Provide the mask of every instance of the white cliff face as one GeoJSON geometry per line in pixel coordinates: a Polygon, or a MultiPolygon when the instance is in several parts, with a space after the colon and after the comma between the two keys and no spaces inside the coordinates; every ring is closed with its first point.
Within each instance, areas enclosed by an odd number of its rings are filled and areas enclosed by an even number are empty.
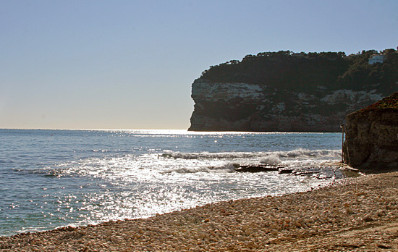
{"type": "Polygon", "coordinates": [[[369,92],[363,91],[356,91],[343,89],[341,90],[337,90],[332,93],[327,95],[322,98],[321,97],[321,101],[329,104],[335,104],[344,102],[349,103],[361,103],[371,101],[375,102],[383,98],[382,94],[377,94],[375,89],[369,92]]]}
{"type": "Polygon", "coordinates": [[[325,88],[318,88],[315,93],[298,92],[293,90],[275,88],[249,83],[216,83],[201,79],[196,79],[192,86],[192,97],[195,102],[195,109],[192,115],[190,130],[215,130],[221,131],[225,130],[248,131],[310,131],[314,132],[325,131],[340,131],[340,126],[344,121],[345,115],[381,99],[382,95],[373,90],[369,92],[348,90],[329,90],[325,88]]]}
{"type": "Polygon", "coordinates": [[[229,101],[238,98],[255,101],[263,101],[265,98],[262,87],[256,84],[240,83],[214,83],[206,81],[207,80],[197,79],[192,86],[192,97],[194,100],[223,101],[229,101]]]}
{"type": "Polygon", "coordinates": [[[272,111],[278,113],[282,113],[285,109],[285,103],[283,102],[281,102],[279,103],[274,106],[273,105],[272,111]]]}
{"type": "Polygon", "coordinates": [[[310,101],[315,99],[317,98],[313,95],[301,92],[297,94],[298,99],[303,101],[305,102],[310,101]]]}

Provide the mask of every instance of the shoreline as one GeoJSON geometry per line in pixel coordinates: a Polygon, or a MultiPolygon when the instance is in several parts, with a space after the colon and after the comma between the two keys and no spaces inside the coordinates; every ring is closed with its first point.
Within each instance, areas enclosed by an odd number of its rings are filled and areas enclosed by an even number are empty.
{"type": "Polygon", "coordinates": [[[278,251],[287,250],[350,250],[398,250],[398,171],[386,173],[374,174],[338,181],[333,185],[310,191],[277,196],[272,196],[214,203],[190,209],[168,213],[144,219],[114,221],[82,227],[67,227],[36,233],[23,233],[8,237],[0,237],[0,251],[36,250],[47,251],[97,251],[120,250],[147,251],[161,250],[176,251],[191,250],[195,251],[228,250],[274,250],[278,251]]]}

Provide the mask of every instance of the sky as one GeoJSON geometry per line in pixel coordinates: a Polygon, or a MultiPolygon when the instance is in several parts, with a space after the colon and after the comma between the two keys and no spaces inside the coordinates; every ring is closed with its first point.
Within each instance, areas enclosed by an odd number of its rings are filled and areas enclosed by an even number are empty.
{"type": "Polygon", "coordinates": [[[194,104],[191,98],[191,85],[208,67],[232,60],[241,60],[245,55],[271,51],[288,50],[300,52],[342,51],[348,54],[371,49],[380,50],[398,47],[398,1],[393,0],[200,0],[9,0],[0,0],[0,128],[57,129],[188,129],[194,104]]]}

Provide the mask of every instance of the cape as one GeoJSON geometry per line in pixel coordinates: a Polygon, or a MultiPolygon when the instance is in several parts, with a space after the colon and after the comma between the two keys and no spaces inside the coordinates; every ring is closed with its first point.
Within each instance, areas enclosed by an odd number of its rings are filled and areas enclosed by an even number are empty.
{"type": "Polygon", "coordinates": [[[398,52],[393,49],[387,49],[379,52],[372,50],[346,56],[344,52],[296,53],[290,51],[268,52],[245,56],[241,61],[234,60],[214,66],[203,72],[201,77],[195,80],[192,85],[192,98],[195,103],[189,130],[194,131],[244,131],[267,132],[334,132],[341,131],[340,127],[347,114],[367,106],[398,90],[398,52]]]}

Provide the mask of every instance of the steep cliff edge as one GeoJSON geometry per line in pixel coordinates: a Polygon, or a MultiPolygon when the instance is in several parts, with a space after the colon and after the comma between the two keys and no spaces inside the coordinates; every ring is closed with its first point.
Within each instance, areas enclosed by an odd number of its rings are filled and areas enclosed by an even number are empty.
{"type": "Polygon", "coordinates": [[[195,109],[191,119],[191,125],[190,130],[221,131],[249,131],[314,132],[334,132],[339,131],[345,115],[349,113],[372,103],[382,98],[382,95],[375,90],[369,92],[348,90],[344,89],[328,92],[318,87],[319,95],[308,93],[277,89],[256,84],[244,83],[216,83],[199,79],[192,84],[192,97],[195,102],[195,109]]]}
{"type": "Polygon", "coordinates": [[[261,53],[256,56],[248,55],[241,61],[232,61],[215,66],[203,72],[202,76],[192,84],[192,97],[195,103],[189,130],[196,131],[253,131],[330,132],[340,131],[340,126],[343,122],[345,115],[376,102],[386,95],[398,90],[398,52],[392,49],[383,51],[385,61],[381,63],[370,64],[369,60],[377,51],[365,51],[360,54],[347,56],[343,53],[294,53],[287,51],[268,53],[261,53]]]}
{"type": "Polygon", "coordinates": [[[353,167],[377,169],[398,168],[398,92],[390,96],[385,98],[380,101],[354,113],[347,115],[345,128],[346,138],[344,145],[344,157],[347,164],[353,167]]]}

